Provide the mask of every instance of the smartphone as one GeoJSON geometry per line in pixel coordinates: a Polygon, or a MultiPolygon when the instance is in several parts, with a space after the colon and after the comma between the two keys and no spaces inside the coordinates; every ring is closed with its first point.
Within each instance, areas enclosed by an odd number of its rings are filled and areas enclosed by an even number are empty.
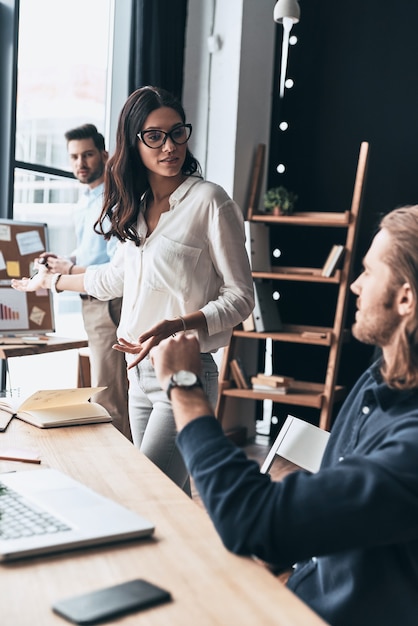
{"type": "Polygon", "coordinates": [[[88,593],[75,596],[55,602],[52,606],[54,612],[75,624],[84,625],[99,624],[121,615],[141,610],[162,603],[170,601],[172,598],[170,593],[164,589],[142,579],[136,579],[127,582],[88,593]]]}

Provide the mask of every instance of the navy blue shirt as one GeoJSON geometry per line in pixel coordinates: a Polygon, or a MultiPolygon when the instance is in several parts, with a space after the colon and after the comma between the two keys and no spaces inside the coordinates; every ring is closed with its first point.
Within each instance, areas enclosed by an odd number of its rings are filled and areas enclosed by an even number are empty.
{"type": "Polygon", "coordinates": [[[178,444],[208,512],[226,547],[237,554],[255,556],[282,569],[296,565],[287,585],[332,626],[395,626],[416,626],[418,622],[418,390],[402,391],[391,389],[383,383],[376,363],[363,374],[343,404],[332,430],[319,473],[313,474],[298,470],[277,483],[260,473],[258,464],[247,459],[242,451],[224,437],[221,427],[212,416],[204,416],[187,425],[178,436],[178,444]]]}

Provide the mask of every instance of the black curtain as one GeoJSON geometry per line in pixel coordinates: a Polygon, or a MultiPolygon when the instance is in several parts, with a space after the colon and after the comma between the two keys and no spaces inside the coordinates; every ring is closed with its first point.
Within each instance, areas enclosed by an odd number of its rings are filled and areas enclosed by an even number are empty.
{"type": "Polygon", "coordinates": [[[132,0],[132,15],[129,72],[129,93],[142,86],[152,85],[167,89],[181,100],[182,94],[185,35],[187,12],[187,0],[132,0]]]}

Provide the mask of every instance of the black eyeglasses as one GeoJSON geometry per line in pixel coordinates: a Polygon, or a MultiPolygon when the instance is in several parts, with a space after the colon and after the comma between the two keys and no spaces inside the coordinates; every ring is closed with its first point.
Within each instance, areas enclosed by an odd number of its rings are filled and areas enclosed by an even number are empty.
{"type": "Polygon", "coordinates": [[[147,147],[155,149],[162,147],[166,143],[168,136],[176,145],[182,145],[188,141],[192,132],[192,124],[182,124],[174,128],[169,132],[157,129],[153,129],[141,131],[137,134],[138,137],[147,147]]]}

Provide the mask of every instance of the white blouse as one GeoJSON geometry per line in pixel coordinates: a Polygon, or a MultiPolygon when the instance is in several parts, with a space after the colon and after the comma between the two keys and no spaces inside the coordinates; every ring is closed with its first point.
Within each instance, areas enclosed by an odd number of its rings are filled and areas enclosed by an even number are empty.
{"type": "Polygon", "coordinates": [[[86,293],[103,300],[124,296],[118,336],[135,342],[140,335],[162,319],[170,319],[200,310],[205,315],[208,330],[198,330],[201,352],[212,352],[229,343],[233,327],[248,317],[254,306],[253,282],[245,244],[244,222],[241,210],[221,187],[191,175],[169,196],[170,210],[161,214],[157,227],[150,236],[146,238],[147,226],[141,210],[138,221],[138,232],[141,238],[141,246],[137,246],[131,241],[120,243],[110,263],[87,269],[84,282],[86,293]]]}

